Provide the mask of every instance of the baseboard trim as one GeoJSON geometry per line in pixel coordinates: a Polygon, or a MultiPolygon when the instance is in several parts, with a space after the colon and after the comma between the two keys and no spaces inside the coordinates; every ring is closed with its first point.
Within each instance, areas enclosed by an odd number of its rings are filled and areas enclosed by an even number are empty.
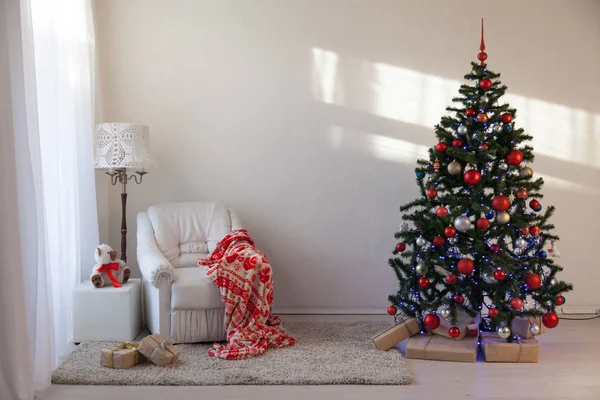
{"type": "Polygon", "coordinates": [[[556,308],[558,314],[563,314],[600,314],[600,305],[598,306],[560,306],[556,308]]]}
{"type": "MultiPolygon", "coordinates": [[[[316,308],[274,307],[273,312],[274,314],[303,315],[386,315],[386,310],[377,308],[316,308]]],[[[555,308],[558,314],[600,314],[600,305],[596,306],[563,306],[555,308]]]]}
{"type": "Polygon", "coordinates": [[[304,315],[379,315],[386,315],[386,309],[382,310],[378,308],[295,308],[281,307],[283,308],[274,307],[273,312],[275,314],[304,315]]]}

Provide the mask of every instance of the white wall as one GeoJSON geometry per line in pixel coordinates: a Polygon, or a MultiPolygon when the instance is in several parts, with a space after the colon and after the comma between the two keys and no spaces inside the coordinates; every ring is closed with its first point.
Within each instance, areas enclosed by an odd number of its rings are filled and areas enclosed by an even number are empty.
{"type": "MultiPolygon", "coordinates": [[[[276,269],[276,305],[278,309],[385,311],[388,294],[396,291],[397,281],[386,263],[396,242],[393,237],[400,221],[398,206],[417,197],[413,164],[436,142],[433,129],[479,49],[480,16],[485,16],[490,69],[500,73],[519,112],[517,123],[535,135],[536,161],[533,169],[547,179],[543,203],[558,207],[554,221],[561,236],[563,278],[574,283],[576,290],[566,297],[570,306],[599,306],[600,270],[595,262],[599,229],[597,207],[600,197],[600,24],[600,5],[593,1],[510,1],[483,4],[470,1],[291,1],[103,0],[96,4],[105,121],[141,122],[150,125],[152,146],[160,168],[150,173],[141,186],[129,185],[129,255],[135,264],[135,214],[155,202],[221,200],[236,209],[276,269]]],[[[110,242],[118,248],[120,212],[118,188],[109,189],[110,242]]]]}

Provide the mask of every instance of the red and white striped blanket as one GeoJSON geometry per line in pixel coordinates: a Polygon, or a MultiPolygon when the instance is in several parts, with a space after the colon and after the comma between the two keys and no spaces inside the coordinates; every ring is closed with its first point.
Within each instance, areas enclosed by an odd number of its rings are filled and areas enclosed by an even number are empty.
{"type": "Polygon", "coordinates": [[[254,242],[245,229],[232,231],[218,243],[213,253],[207,258],[199,260],[199,267],[207,269],[208,275],[219,288],[225,307],[225,324],[227,331],[227,345],[217,344],[208,352],[210,356],[226,359],[244,359],[264,353],[269,348],[290,346],[295,344],[295,339],[286,333],[278,317],[271,315],[274,292],[272,269],[265,255],[254,247],[254,242]]]}

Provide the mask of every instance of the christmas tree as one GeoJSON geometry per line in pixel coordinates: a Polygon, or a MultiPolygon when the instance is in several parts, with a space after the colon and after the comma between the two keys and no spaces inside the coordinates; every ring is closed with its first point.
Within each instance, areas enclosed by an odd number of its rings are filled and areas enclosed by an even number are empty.
{"type": "MultiPolygon", "coordinates": [[[[438,328],[442,316],[455,325],[458,313],[465,313],[472,317],[482,316],[480,329],[497,331],[500,337],[513,341],[511,326],[516,317],[541,316],[545,327],[553,328],[559,323],[555,308],[566,302],[562,294],[573,289],[572,285],[558,280],[556,274],[563,269],[555,263],[557,236],[551,232],[555,227],[549,222],[555,208],[541,205],[543,178],[536,178],[530,165],[534,159],[533,149],[528,143],[533,138],[515,125],[516,110],[501,100],[507,89],[500,81],[500,75],[487,69],[482,21],[481,51],[459,90],[459,96],[451,100],[458,105],[446,108],[448,112],[434,128],[439,143],[428,151],[430,160],[419,159],[415,170],[417,184],[422,197],[400,207],[403,223],[394,237],[399,241],[389,262],[400,283],[398,293],[389,296],[388,313],[394,315],[398,312],[417,318],[422,330],[438,328]]],[[[461,332],[453,326],[448,334],[457,338],[461,332]]],[[[532,324],[531,333],[537,335],[541,326],[532,324]]]]}

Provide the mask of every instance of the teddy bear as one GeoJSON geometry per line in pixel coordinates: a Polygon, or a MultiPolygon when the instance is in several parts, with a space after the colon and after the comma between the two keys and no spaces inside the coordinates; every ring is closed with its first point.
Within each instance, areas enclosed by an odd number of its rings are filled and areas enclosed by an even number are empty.
{"type": "Polygon", "coordinates": [[[109,246],[105,244],[102,244],[96,248],[94,256],[95,255],[96,264],[92,272],[90,279],[93,286],[97,288],[112,284],[112,286],[119,288],[129,280],[131,273],[125,262],[117,258],[117,252],[115,251],[109,246]]]}

